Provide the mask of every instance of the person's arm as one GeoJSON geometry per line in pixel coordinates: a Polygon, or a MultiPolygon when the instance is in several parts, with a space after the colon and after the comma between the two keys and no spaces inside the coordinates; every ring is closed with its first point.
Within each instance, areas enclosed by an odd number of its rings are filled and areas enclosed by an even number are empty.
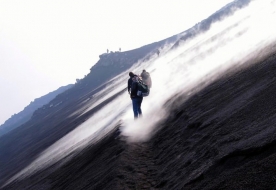
{"type": "Polygon", "coordinates": [[[132,98],[138,96],[136,95],[137,93],[137,82],[132,82],[131,91],[130,97],[132,98]]]}
{"type": "Polygon", "coordinates": [[[131,77],[128,81],[128,85],[127,89],[129,94],[130,94],[130,91],[132,83],[132,80],[131,77]]]}

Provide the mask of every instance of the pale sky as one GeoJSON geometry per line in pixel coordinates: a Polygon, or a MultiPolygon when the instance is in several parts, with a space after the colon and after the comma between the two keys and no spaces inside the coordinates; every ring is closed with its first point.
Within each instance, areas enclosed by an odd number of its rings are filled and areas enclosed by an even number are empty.
{"type": "Polygon", "coordinates": [[[82,78],[89,73],[90,69],[98,60],[100,54],[105,53],[107,49],[115,52],[120,48],[124,51],[137,48],[166,38],[184,31],[207,17],[225,5],[234,0],[172,0],[168,1],[156,0],[84,0],[77,1],[68,0],[0,0],[0,98],[0,125],[12,115],[21,111],[33,100],[64,85],[75,83],[76,78],[82,78]]]}

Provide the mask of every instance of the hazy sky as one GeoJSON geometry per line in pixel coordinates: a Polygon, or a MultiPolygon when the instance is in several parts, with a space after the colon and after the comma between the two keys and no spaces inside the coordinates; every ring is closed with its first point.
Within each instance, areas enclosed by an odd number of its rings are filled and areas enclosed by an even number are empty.
{"type": "Polygon", "coordinates": [[[76,78],[82,78],[88,73],[90,68],[99,60],[98,56],[107,50],[116,51],[120,48],[124,51],[136,48],[166,38],[184,31],[233,0],[172,0],[168,1],[156,0],[82,0],[78,1],[74,0],[0,0],[0,98],[0,125],[13,114],[19,112],[33,100],[62,86],[75,82],[76,78]]]}

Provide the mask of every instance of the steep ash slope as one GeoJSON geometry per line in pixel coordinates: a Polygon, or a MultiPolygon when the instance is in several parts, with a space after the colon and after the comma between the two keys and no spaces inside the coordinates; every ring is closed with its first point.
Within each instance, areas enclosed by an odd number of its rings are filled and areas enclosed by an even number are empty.
{"type": "Polygon", "coordinates": [[[276,168],[275,164],[276,158],[276,135],[275,131],[276,113],[276,100],[274,96],[276,89],[276,77],[275,70],[276,54],[272,54],[261,62],[249,68],[215,82],[189,98],[184,94],[167,103],[170,115],[159,124],[159,129],[150,141],[142,143],[128,143],[123,139],[116,138],[116,130],[105,137],[96,144],[89,147],[75,155],[73,159],[61,166],[57,164],[27,178],[10,184],[2,189],[36,189],[40,188],[47,189],[230,189],[274,189],[276,184],[275,174],[276,168]],[[185,99],[185,103],[180,103],[185,99]]]}
{"type": "MultiPolygon", "coordinates": [[[[171,189],[177,189],[181,188],[188,189],[274,189],[276,182],[275,176],[276,148],[276,128],[275,124],[276,118],[276,101],[274,97],[276,90],[275,84],[276,80],[275,70],[276,54],[272,54],[269,58],[248,69],[214,83],[187,100],[184,104],[172,111],[169,119],[165,121],[164,128],[154,137],[152,141],[158,167],[163,168],[164,171],[158,175],[158,179],[163,179],[163,187],[171,189]]],[[[173,104],[179,104],[181,98],[173,104]]]]}
{"type": "MultiPolygon", "coordinates": [[[[156,50],[159,49],[162,56],[162,47],[166,44],[176,42],[182,35],[175,35],[169,38],[126,52],[115,52],[100,55],[100,60],[91,68],[91,72],[82,79],[78,80],[74,87],[59,95],[48,104],[43,107],[35,111],[31,119],[10,133],[0,138],[0,186],[31,163],[44,151],[87,120],[94,114],[110,102],[115,97],[111,97],[106,100],[87,112],[84,111],[99,97],[95,98],[94,95],[110,85],[109,80],[121,73],[125,72],[136,63],[146,62],[151,57],[157,57],[156,50]]],[[[225,11],[227,14],[232,11],[233,7],[228,5],[204,21],[208,26],[216,21],[221,19],[225,11]]],[[[190,29],[184,32],[194,34],[186,36],[180,40],[184,41],[189,38],[196,36],[199,33],[193,33],[194,29],[198,28],[197,25],[190,29]]],[[[242,4],[247,5],[249,1],[245,0],[242,4]]],[[[123,92],[119,92],[114,96],[118,96],[123,92]]]]}
{"type": "MultiPolygon", "coordinates": [[[[161,48],[164,44],[175,40],[176,36],[173,36],[164,40],[140,47],[136,49],[125,52],[118,52],[106,54],[100,57],[100,60],[91,68],[91,72],[85,77],[77,82],[74,86],[63,93],[58,95],[46,105],[36,110],[33,114],[30,120],[20,126],[11,132],[5,135],[0,138],[0,187],[7,180],[30,164],[37,158],[39,154],[84,122],[100,109],[110,102],[126,89],[123,89],[113,97],[107,99],[88,112],[83,114],[79,110],[84,110],[91,105],[91,102],[95,101],[101,97],[93,98],[96,93],[110,85],[111,81],[110,80],[115,76],[127,70],[139,60],[146,58],[150,54],[157,48],[161,48]]],[[[127,77],[127,72],[125,76],[127,77]]]]}

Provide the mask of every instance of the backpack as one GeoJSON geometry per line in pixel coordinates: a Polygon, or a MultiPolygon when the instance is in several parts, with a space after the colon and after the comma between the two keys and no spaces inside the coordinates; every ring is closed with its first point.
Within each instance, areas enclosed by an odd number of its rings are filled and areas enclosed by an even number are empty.
{"type": "Polygon", "coordinates": [[[142,75],[141,75],[143,80],[147,80],[150,76],[151,75],[147,72],[143,72],[142,75]]]}
{"type": "Polygon", "coordinates": [[[150,92],[148,85],[146,85],[143,81],[139,79],[137,82],[138,89],[137,94],[137,96],[144,97],[148,96],[150,92]]]}
{"type": "Polygon", "coordinates": [[[151,89],[152,83],[151,78],[149,73],[147,72],[143,72],[141,75],[143,83],[147,85],[149,89],[150,87],[151,89]]]}

